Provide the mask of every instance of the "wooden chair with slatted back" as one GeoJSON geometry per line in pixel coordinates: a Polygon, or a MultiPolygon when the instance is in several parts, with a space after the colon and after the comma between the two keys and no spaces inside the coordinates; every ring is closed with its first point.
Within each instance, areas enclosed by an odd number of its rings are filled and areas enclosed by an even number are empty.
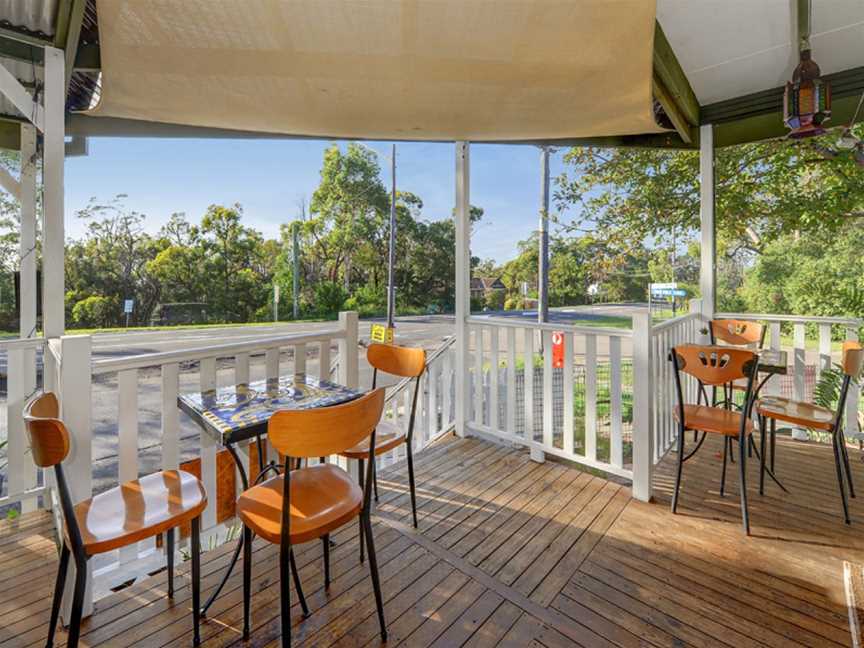
{"type": "Polygon", "coordinates": [[[192,530],[193,643],[199,645],[200,573],[200,516],[208,503],[204,487],[196,477],[183,471],[164,471],[124,483],[74,505],[62,465],[70,451],[70,435],[59,415],[59,405],[55,394],[48,392],[29,400],[23,412],[34,461],[41,468],[53,468],[64,521],[64,534],[54,592],[49,631],[46,646],[52,647],[70,556],[75,559],[76,573],[67,641],[68,648],[74,648],[78,645],[87,575],[87,562],[94,555],[117,549],[165,533],[168,566],[169,598],[173,598],[174,529],[191,522],[192,530]]]}
{"type": "Polygon", "coordinates": [[[724,491],[727,457],[728,439],[738,440],[739,450],[739,484],[743,525],[746,535],[750,533],[749,514],[747,502],[745,462],[748,444],[752,444],[753,425],[750,416],[754,380],[758,369],[758,355],[752,351],[724,346],[708,346],[687,344],[674,347],[670,352],[670,360],[673,364],[678,404],[673,412],[678,424],[678,453],[675,486],[671,507],[673,513],[677,513],[677,508],[683,464],[698,451],[708,434],[721,435],[724,443],[723,470],[721,481],[721,495],[724,491]],[[701,404],[701,397],[705,387],[723,385],[741,379],[746,380],[745,406],[738,412],[727,408],[701,404]],[[685,403],[682,374],[691,375],[698,383],[699,399],[696,404],[685,403]],[[697,442],[696,447],[685,456],[685,437],[687,431],[701,432],[702,436],[697,442]]]}
{"type": "Polygon", "coordinates": [[[729,319],[714,319],[710,321],[709,331],[711,344],[717,346],[719,341],[726,345],[749,348],[753,350],[759,350],[763,348],[765,336],[767,329],[763,324],[747,320],[729,319]]]}
{"type": "MultiPolygon", "coordinates": [[[[843,415],[851,383],[859,378],[864,360],[864,349],[859,342],[848,341],[843,343],[842,354],[842,367],[844,376],[840,388],[837,407],[833,410],[811,403],[771,396],[761,397],[755,405],[762,429],[769,421],[773,429],[778,420],[802,427],[830,433],[834,452],[835,466],[845,521],[849,525],[851,521],[845,485],[848,484],[849,494],[854,499],[855,494],[843,427],[843,415]]],[[[765,467],[764,443],[760,471],[760,493],[763,488],[765,467]]]]}
{"type": "Polygon", "coordinates": [[[238,514],[244,525],[243,595],[244,601],[243,638],[249,639],[251,598],[252,534],[256,534],[268,542],[279,545],[282,646],[290,647],[291,633],[289,568],[305,618],[309,613],[294,559],[292,546],[328,536],[331,532],[360,517],[368,546],[370,571],[376,603],[382,641],[387,637],[370,514],[373,461],[377,445],[376,426],[380,420],[384,404],[384,389],[377,389],[359,398],[341,405],[305,410],[285,410],[274,413],[268,424],[268,440],[278,452],[290,458],[320,457],[343,453],[368,438],[366,486],[361,489],[344,469],[332,464],[325,463],[289,470],[245,491],[237,501],[238,514]]]}

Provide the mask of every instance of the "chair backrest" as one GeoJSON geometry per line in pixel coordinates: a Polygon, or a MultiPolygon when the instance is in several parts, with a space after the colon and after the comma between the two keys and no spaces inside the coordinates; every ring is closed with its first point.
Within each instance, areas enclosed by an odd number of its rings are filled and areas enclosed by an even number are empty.
{"type": "Polygon", "coordinates": [[[858,378],[864,364],[864,348],[859,342],[851,341],[847,341],[843,343],[842,352],[842,363],[844,374],[854,380],[858,378]]]}
{"type": "Polygon", "coordinates": [[[367,359],[370,365],[377,370],[401,377],[417,377],[421,375],[425,367],[426,359],[425,349],[374,343],[367,348],[367,359]]]}
{"type": "Polygon", "coordinates": [[[718,341],[734,346],[754,346],[760,350],[763,346],[766,328],[763,324],[746,320],[726,319],[715,319],[710,322],[710,332],[712,343],[716,345],[718,341]]]}
{"type": "Polygon", "coordinates": [[[44,468],[54,466],[62,462],[68,454],[70,449],[70,442],[68,430],[59,418],[59,404],[55,395],[49,391],[30,400],[26,405],[24,411],[25,426],[29,437],[33,459],[37,466],[44,468]]]}
{"type": "Polygon", "coordinates": [[[275,412],[270,418],[268,426],[268,437],[273,446],[283,455],[294,458],[317,457],[337,454],[355,446],[371,434],[379,422],[383,411],[385,391],[382,387],[345,404],[305,410],[283,410],[275,412]]]}
{"type": "Polygon", "coordinates": [[[677,371],[685,373],[694,377],[705,385],[722,385],[730,383],[742,378],[750,379],[754,376],[758,362],[758,355],[753,351],[724,346],[707,346],[691,344],[686,344],[672,348],[670,355],[677,371]]]}

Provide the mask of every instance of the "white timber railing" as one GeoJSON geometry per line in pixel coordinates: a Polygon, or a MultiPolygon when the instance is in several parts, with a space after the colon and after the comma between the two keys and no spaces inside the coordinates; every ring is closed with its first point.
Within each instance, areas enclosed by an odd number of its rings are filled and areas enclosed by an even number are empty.
{"type": "MultiPolygon", "coordinates": [[[[853,318],[742,313],[724,313],[716,313],[715,318],[745,319],[762,322],[768,326],[766,347],[777,350],[783,349],[788,351],[788,374],[792,378],[784,381],[772,380],[766,384],[765,392],[804,401],[813,399],[813,389],[822,372],[840,361],[840,352],[833,348],[833,342],[842,340],[857,341],[864,320],[853,318]]],[[[859,405],[861,390],[858,382],[852,382],[847,400],[845,416],[846,435],[850,436],[859,432],[859,405]]]]}
{"type": "MultiPolygon", "coordinates": [[[[335,345],[339,356],[336,381],[350,387],[358,387],[358,320],[355,312],[342,312],[335,327],[310,333],[270,337],[241,342],[124,357],[100,359],[92,362],[92,378],[108,385],[116,376],[117,394],[117,484],[137,478],[142,471],[140,466],[139,427],[141,411],[139,396],[151,395],[155,386],[159,393],[156,409],[160,412],[160,427],[157,445],[161,447],[161,468],[167,470],[178,468],[181,463],[180,413],[177,404],[178,395],[184,390],[206,391],[222,384],[237,384],[250,382],[250,366],[257,362],[260,378],[275,378],[285,374],[307,373],[307,353],[317,347],[317,376],[325,381],[331,378],[331,347],[335,345]],[[197,369],[198,379],[190,384],[185,378],[197,369]],[[159,377],[152,381],[146,373],[157,371],[159,377]]],[[[151,540],[124,549],[102,561],[96,568],[97,594],[140,571],[145,571],[165,559],[151,540]]],[[[215,538],[220,528],[217,522],[217,460],[218,444],[208,432],[200,429],[198,442],[201,478],[208,495],[208,505],[202,516],[202,535],[215,538]]],[[[249,475],[249,445],[241,445],[238,450],[249,475]]],[[[92,445],[92,431],[89,437],[78,442],[92,445]]]]}
{"type": "MultiPolygon", "coordinates": [[[[427,355],[426,368],[419,382],[412,447],[415,454],[454,428],[455,424],[455,337],[449,337],[433,351],[427,355]]],[[[387,390],[384,418],[396,424],[407,434],[414,393],[418,388],[417,379],[405,378],[387,390]]],[[[378,458],[380,468],[404,459],[406,450],[405,445],[400,445],[378,458]]]]}
{"type": "MultiPolygon", "coordinates": [[[[628,479],[634,479],[634,458],[641,443],[635,411],[646,393],[636,382],[638,375],[647,376],[643,357],[633,357],[633,346],[637,330],[570,326],[554,323],[542,324],[519,318],[472,316],[468,318],[470,341],[470,402],[467,423],[468,430],[528,447],[534,460],[543,460],[547,454],[563,458],[628,479]]],[[[647,327],[647,316],[638,325],[647,327]]]]}

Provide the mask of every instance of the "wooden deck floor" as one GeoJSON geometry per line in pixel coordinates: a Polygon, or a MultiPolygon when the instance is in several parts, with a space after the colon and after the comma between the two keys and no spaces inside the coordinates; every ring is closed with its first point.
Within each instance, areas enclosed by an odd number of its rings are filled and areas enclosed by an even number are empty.
{"type": "MultiPolygon", "coordinates": [[[[842,524],[830,449],[782,440],[778,448],[778,472],[793,493],[787,496],[772,485],[763,498],[756,493],[755,466],[750,470],[752,537],[744,538],[740,527],[736,473],[730,471],[726,498],[718,497],[720,461],[716,446],[707,445],[685,468],[682,505],[678,516],[668,513],[671,462],[664,462],[656,476],[657,502],[648,505],[631,500],[628,487],[556,463],[532,464],[526,452],[473,439],[452,439],[418,457],[419,532],[411,528],[403,465],[383,472],[375,530],[391,646],[802,646],[851,646],[842,578],[844,560],[864,564],[864,505],[853,501],[853,527],[842,524]]],[[[319,542],[300,548],[298,560],[312,615],[303,621],[295,604],[293,617],[296,646],[378,646],[377,622],[367,567],[358,563],[355,525],[335,536],[337,547],[332,551],[333,579],[329,592],[323,590],[319,542]]],[[[56,559],[49,520],[43,513],[0,525],[0,645],[37,646],[44,643],[56,559]]],[[[174,603],[167,602],[164,571],[97,602],[95,615],[86,622],[82,646],[191,646],[190,592],[184,568],[174,603]]],[[[255,542],[252,646],[278,646],[279,616],[275,550],[261,541],[255,542]]],[[[243,646],[238,629],[242,610],[239,569],[202,626],[205,647],[243,646]]],[[[203,588],[210,589],[227,560],[230,547],[222,547],[203,556],[203,588]]],[[[854,474],[864,490],[864,465],[853,452],[854,474]]]]}

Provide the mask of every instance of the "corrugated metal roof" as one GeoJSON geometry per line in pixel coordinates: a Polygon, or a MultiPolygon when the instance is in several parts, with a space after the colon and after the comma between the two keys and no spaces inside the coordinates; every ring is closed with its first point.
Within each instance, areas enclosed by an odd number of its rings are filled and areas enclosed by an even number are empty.
{"type": "Polygon", "coordinates": [[[0,0],[0,23],[19,29],[48,36],[53,36],[55,29],[55,19],[59,0],[0,0]]]}

